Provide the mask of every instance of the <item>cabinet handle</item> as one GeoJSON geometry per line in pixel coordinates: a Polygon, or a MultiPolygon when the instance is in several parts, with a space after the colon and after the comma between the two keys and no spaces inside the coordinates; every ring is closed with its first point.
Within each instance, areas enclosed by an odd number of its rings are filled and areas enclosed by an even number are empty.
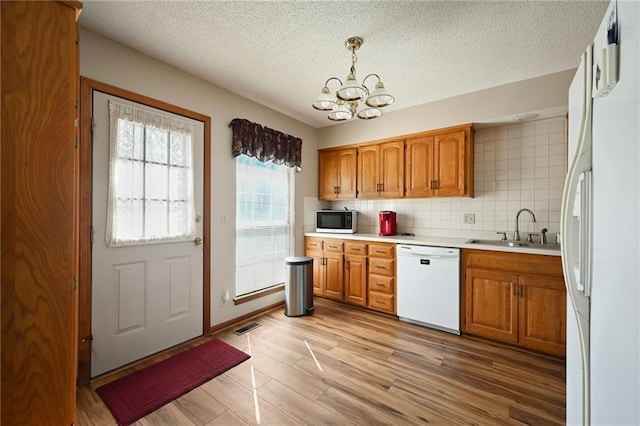
{"type": "Polygon", "coordinates": [[[523,288],[525,286],[521,285],[520,286],[520,297],[523,297],[524,293],[523,288]]]}
{"type": "Polygon", "coordinates": [[[376,268],[381,269],[386,269],[384,266],[376,265],[376,268]]]}
{"type": "Polygon", "coordinates": [[[378,286],[382,286],[386,285],[384,283],[376,282],[375,285],[378,286]]]}
{"type": "Polygon", "coordinates": [[[382,301],[378,300],[376,300],[376,303],[382,305],[386,305],[386,303],[382,301]]]}
{"type": "Polygon", "coordinates": [[[518,297],[518,288],[517,288],[518,286],[513,283],[511,283],[511,284],[513,288],[513,292],[514,296],[518,297]]]}
{"type": "Polygon", "coordinates": [[[348,269],[350,269],[350,263],[348,260],[345,264],[345,268],[348,269]]]}

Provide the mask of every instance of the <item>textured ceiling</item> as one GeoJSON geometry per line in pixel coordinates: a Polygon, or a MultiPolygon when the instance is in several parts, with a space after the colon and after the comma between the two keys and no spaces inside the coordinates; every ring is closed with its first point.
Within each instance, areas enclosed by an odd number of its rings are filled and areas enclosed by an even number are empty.
{"type": "Polygon", "coordinates": [[[323,113],[310,108],[327,78],[334,76],[344,80],[351,64],[350,52],[344,47],[344,41],[351,36],[361,36],[365,41],[358,53],[357,71],[360,79],[370,73],[378,73],[397,101],[384,112],[397,110],[449,97],[569,69],[577,66],[582,51],[593,37],[608,3],[596,1],[514,1],[500,2],[478,1],[99,1],[85,0],[80,25],[226,89],[318,128],[333,124],[323,113]]]}

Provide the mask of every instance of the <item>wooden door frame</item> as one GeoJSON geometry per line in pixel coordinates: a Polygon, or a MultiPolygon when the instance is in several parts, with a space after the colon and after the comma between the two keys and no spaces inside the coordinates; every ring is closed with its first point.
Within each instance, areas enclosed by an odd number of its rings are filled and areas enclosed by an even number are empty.
{"type": "Polygon", "coordinates": [[[78,385],[89,383],[91,371],[92,297],[92,203],[93,163],[92,132],[93,92],[98,91],[199,121],[204,123],[203,170],[203,293],[203,334],[207,335],[212,332],[210,320],[211,295],[210,280],[210,243],[211,173],[211,118],[205,115],[94,80],[84,77],[80,77],[80,160],[79,173],[80,183],[79,194],[80,258],[78,322],[78,385]]]}

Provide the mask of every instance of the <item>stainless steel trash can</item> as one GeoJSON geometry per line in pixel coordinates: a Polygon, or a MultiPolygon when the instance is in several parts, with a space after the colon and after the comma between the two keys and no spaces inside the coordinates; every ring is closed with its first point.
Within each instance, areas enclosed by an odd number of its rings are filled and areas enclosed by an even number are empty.
{"type": "Polygon", "coordinates": [[[309,315],[314,311],[313,302],[313,258],[309,257],[287,257],[285,260],[286,267],[285,276],[285,315],[293,317],[298,316],[309,315]]]}

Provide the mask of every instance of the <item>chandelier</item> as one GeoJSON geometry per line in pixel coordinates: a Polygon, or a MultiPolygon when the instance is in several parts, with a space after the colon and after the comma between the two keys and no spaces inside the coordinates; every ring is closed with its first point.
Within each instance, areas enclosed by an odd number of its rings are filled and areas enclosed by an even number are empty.
{"type": "Polygon", "coordinates": [[[312,105],[316,109],[322,111],[329,111],[328,118],[334,121],[346,121],[356,116],[361,119],[375,119],[383,114],[382,108],[393,103],[395,99],[385,88],[379,76],[374,73],[367,75],[360,84],[357,79],[355,65],[357,61],[356,51],[362,46],[363,39],[359,37],[351,37],[345,41],[346,48],[352,52],[352,63],[350,71],[344,83],[336,77],[329,78],[322,89],[321,93],[312,105]],[[378,80],[373,91],[369,90],[365,83],[370,77],[374,77],[378,80]],[[340,87],[334,94],[329,91],[328,84],[334,80],[340,83],[340,87]]]}

